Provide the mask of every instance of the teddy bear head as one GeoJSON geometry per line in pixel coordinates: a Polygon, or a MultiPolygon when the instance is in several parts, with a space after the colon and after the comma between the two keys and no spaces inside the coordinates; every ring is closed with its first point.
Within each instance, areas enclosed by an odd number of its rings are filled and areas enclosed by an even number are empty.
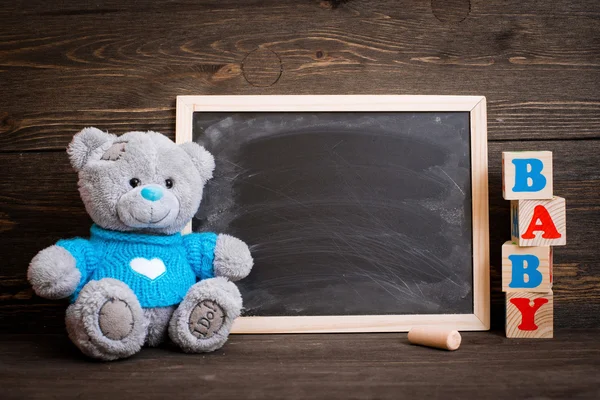
{"type": "Polygon", "coordinates": [[[71,163],[79,175],[79,190],[87,211],[95,223],[105,229],[156,234],[171,234],[181,231],[191,219],[198,209],[202,198],[203,187],[212,176],[215,165],[213,156],[201,146],[192,142],[177,145],[164,135],[156,132],[129,132],[120,136],[106,133],[96,128],[85,128],[74,137],[67,150],[71,163]]]}

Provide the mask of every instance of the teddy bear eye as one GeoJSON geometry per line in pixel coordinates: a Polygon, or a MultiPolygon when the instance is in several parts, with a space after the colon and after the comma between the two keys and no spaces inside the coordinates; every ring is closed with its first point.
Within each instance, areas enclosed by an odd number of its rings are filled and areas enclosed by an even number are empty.
{"type": "Polygon", "coordinates": [[[132,178],[129,182],[130,186],[134,188],[140,185],[141,182],[140,181],[138,178],[132,178]]]}
{"type": "Polygon", "coordinates": [[[173,186],[173,181],[170,179],[166,179],[165,182],[166,187],[169,189],[171,189],[173,186]]]}

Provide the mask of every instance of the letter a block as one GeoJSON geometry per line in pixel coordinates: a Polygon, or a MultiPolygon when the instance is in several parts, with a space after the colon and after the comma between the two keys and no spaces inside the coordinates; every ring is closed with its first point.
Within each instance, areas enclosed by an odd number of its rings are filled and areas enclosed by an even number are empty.
{"type": "Polygon", "coordinates": [[[512,242],[520,246],[557,246],[566,244],[566,203],[564,198],[560,197],[555,197],[550,200],[515,200],[511,201],[511,230],[512,242]]]}
{"type": "Polygon", "coordinates": [[[502,247],[502,290],[505,292],[531,292],[548,293],[552,288],[552,247],[548,246],[530,247],[521,247],[507,241],[502,247]]]}
{"type": "Polygon", "coordinates": [[[502,152],[502,179],[503,196],[505,200],[536,199],[552,199],[553,195],[553,181],[552,158],[552,152],[548,151],[528,151],[524,152],[502,152]]]}
{"type": "Polygon", "coordinates": [[[553,293],[551,292],[545,294],[524,292],[513,292],[506,294],[506,336],[510,338],[553,338],[553,293]]]}

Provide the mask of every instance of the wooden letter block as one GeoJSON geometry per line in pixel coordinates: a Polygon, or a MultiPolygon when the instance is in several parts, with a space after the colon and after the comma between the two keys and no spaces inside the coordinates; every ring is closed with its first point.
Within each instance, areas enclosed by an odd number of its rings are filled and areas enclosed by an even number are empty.
{"type": "Polygon", "coordinates": [[[527,151],[523,152],[502,152],[502,172],[503,178],[502,182],[503,196],[505,200],[536,199],[552,199],[553,195],[553,181],[552,158],[552,152],[548,151],[527,151]]]}
{"type": "Polygon", "coordinates": [[[553,294],[551,291],[545,294],[524,292],[512,292],[506,294],[506,336],[509,338],[553,338],[553,294]]]}
{"type": "Polygon", "coordinates": [[[502,290],[505,292],[532,292],[547,293],[551,291],[552,287],[552,247],[548,246],[528,247],[521,247],[509,241],[502,246],[502,290]]]}
{"type": "Polygon", "coordinates": [[[566,244],[566,203],[564,198],[560,197],[555,197],[550,200],[515,200],[511,201],[511,230],[512,242],[520,246],[557,246],[566,244]]]}

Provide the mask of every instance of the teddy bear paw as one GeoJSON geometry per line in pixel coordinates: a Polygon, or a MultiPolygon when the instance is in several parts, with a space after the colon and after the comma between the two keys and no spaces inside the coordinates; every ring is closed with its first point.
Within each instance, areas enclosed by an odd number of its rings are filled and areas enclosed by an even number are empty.
{"type": "Polygon", "coordinates": [[[232,281],[237,281],[246,277],[251,271],[253,264],[253,259],[247,244],[240,240],[232,236],[225,234],[220,234],[217,239],[215,249],[215,257],[213,262],[215,275],[227,278],[232,281]]]}
{"type": "Polygon", "coordinates": [[[169,333],[171,340],[186,352],[192,353],[209,352],[221,348],[226,342],[234,320],[240,315],[242,304],[241,295],[235,284],[221,277],[200,281],[190,289],[182,302],[174,313],[169,326],[169,333]]]}
{"type": "Polygon", "coordinates": [[[214,336],[220,329],[223,325],[226,315],[226,314],[219,304],[211,300],[203,300],[194,307],[189,318],[189,329],[192,335],[199,339],[208,339],[214,336]]]}
{"type": "Polygon", "coordinates": [[[50,299],[59,299],[68,297],[74,293],[81,279],[81,275],[76,266],[76,260],[67,250],[59,246],[53,245],[39,252],[32,260],[29,266],[27,274],[28,279],[37,295],[50,299]]]}
{"type": "Polygon", "coordinates": [[[107,300],[101,308],[98,317],[98,325],[103,335],[109,339],[118,341],[126,338],[131,332],[134,326],[134,316],[129,304],[122,300],[112,298],[107,300]]]}
{"type": "Polygon", "coordinates": [[[114,360],[128,357],[138,352],[145,342],[147,327],[147,322],[142,309],[135,295],[127,285],[115,279],[106,278],[98,281],[91,281],[83,287],[75,303],[68,307],[66,318],[67,330],[72,341],[86,355],[103,360],[114,360]]]}

